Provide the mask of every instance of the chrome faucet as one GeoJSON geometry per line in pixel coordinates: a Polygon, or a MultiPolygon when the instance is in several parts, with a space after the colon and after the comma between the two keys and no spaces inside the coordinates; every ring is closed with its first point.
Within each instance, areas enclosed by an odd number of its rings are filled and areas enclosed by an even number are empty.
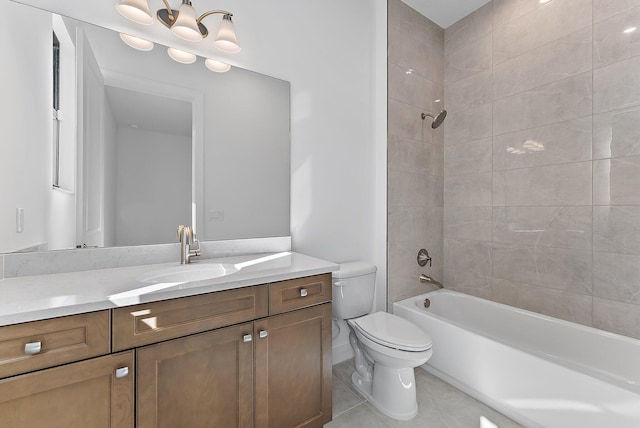
{"type": "Polygon", "coordinates": [[[180,242],[181,246],[181,264],[187,264],[191,262],[191,257],[197,256],[201,255],[200,250],[199,242],[196,238],[191,227],[182,225],[177,226],[177,236],[180,242]]]}
{"type": "Polygon", "coordinates": [[[439,288],[444,288],[443,284],[436,280],[430,277],[425,274],[421,274],[419,278],[421,283],[430,283],[438,287],[439,288]]]}

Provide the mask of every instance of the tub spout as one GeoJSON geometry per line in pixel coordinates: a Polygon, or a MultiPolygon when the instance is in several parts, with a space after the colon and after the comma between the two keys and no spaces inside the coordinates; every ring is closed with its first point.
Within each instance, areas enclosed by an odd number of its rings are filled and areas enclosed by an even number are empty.
{"type": "Polygon", "coordinates": [[[366,359],[359,344],[356,335],[353,331],[350,331],[349,338],[351,344],[354,351],[354,361],[356,372],[361,376],[364,381],[371,382],[372,380],[372,365],[366,359]]]}
{"type": "Polygon", "coordinates": [[[421,283],[430,283],[438,287],[439,288],[444,288],[443,284],[436,280],[430,277],[425,274],[421,274],[419,278],[421,283]]]}

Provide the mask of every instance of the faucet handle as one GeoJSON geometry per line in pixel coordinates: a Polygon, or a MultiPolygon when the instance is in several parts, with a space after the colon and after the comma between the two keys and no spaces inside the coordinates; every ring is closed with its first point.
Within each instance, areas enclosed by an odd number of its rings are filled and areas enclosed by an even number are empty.
{"type": "Polygon", "coordinates": [[[177,233],[176,233],[178,241],[179,240],[181,240],[181,236],[185,227],[184,225],[178,225],[177,228],[177,233]]]}
{"type": "Polygon", "coordinates": [[[192,242],[189,248],[190,248],[190,251],[192,251],[197,254],[194,255],[200,255],[200,244],[199,240],[195,237],[195,233],[193,236],[192,242]]]}

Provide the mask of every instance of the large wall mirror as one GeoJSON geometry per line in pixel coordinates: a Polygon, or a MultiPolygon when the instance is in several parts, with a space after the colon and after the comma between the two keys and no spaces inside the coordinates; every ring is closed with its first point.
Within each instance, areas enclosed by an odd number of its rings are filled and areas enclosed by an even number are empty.
{"type": "MultiPolygon", "coordinates": [[[[177,224],[193,224],[200,240],[238,239],[289,235],[290,111],[290,83],[236,67],[223,74],[206,69],[203,57],[190,65],[180,64],[168,58],[165,47],[157,43],[152,51],[142,52],[125,45],[116,31],[65,16],[65,9],[55,10],[63,15],[7,0],[0,0],[5,7],[0,42],[6,60],[0,72],[5,89],[0,111],[4,127],[0,159],[0,181],[3,185],[0,201],[0,253],[23,251],[170,243],[176,241],[175,231],[177,224]]],[[[47,2],[55,7],[69,2],[47,2]]],[[[86,7],[95,2],[76,1],[86,7]]]]}

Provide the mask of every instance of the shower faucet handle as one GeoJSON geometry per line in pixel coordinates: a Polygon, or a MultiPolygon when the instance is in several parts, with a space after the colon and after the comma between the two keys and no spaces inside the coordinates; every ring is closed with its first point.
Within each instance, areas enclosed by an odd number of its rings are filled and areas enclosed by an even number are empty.
{"type": "Polygon", "coordinates": [[[425,249],[420,249],[417,256],[417,261],[419,265],[419,266],[424,267],[428,262],[430,267],[432,266],[432,259],[429,255],[428,251],[425,249]]]}

